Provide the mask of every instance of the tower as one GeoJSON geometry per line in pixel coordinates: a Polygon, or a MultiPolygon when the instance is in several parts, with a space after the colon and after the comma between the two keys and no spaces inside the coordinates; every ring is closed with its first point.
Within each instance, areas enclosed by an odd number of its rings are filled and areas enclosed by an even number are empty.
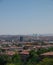
{"type": "Polygon", "coordinates": [[[20,42],[24,41],[23,40],[23,36],[20,36],[20,42]]]}

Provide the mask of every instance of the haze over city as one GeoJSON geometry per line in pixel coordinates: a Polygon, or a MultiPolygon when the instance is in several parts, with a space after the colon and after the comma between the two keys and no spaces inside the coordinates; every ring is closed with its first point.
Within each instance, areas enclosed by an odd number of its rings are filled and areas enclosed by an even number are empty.
{"type": "Polygon", "coordinates": [[[0,0],[0,35],[3,34],[15,34],[13,35],[18,34],[29,34],[38,33],[43,34],[52,33],[53,35],[53,28],[52,30],[53,26],[53,0],[0,0]]]}

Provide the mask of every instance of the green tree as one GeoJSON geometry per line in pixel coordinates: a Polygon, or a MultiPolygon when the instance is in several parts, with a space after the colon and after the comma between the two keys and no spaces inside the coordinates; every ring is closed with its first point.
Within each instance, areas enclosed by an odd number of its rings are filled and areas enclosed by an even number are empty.
{"type": "Polygon", "coordinates": [[[10,63],[5,64],[8,65],[14,65],[16,64],[10,63]]]}
{"type": "Polygon", "coordinates": [[[0,63],[1,65],[5,65],[6,63],[11,62],[11,58],[10,57],[6,55],[2,55],[1,57],[0,55],[0,63]]]}
{"type": "Polygon", "coordinates": [[[39,49],[37,51],[38,56],[39,55],[43,53],[48,52],[48,49],[44,48],[39,49]]]}
{"type": "Polygon", "coordinates": [[[21,65],[22,63],[21,59],[19,54],[15,54],[14,56],[13,54],[12,61],[13,63],[17,65],[21,65]]]}
{"type": "Polygon", "coordinates": [[[31,51],[30,52],[28,60],[29,59],[27,62],[27,65],[33,65],[37,64],[39,60],[39,55],[38,57],[37,53],[33,50],[31,51]]]}
{"type": "Polygon", "coordinates": [[[53,47],[49,47],[48,50],[49,51],[53,51],[53,47]]]}
{"type": "MultiPolygon", "coordinates": [[[[20,65],[20,63],[8,63],[5,65],[20,65]]],[[[22,64],[21,63],[21,65],[22,65],[22,64]]]]}
{"type": "Polygon", "coordinates": [[[39,63],[36,65],[53,65],[53,59],[50,58],[46,58],[44,59],[39,63]]]}

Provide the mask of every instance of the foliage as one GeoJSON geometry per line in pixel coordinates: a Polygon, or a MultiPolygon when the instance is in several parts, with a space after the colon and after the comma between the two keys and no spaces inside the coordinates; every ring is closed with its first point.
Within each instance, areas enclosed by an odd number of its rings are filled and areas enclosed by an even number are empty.
{"type": "Polygon", "coordinates": [[[41,62],[36,65],[53,65],[53,59],[49,58],[44,58],[41,62]]]}
{"type": "Polygon", "coordinates": [[[8,63],[5,65],[20,65],[20,63],[8,63]]]}
{"type": "Polygon", "coordinates": [[[17,65],[21,65],[22,64],[21,59],[19,54],[15,54],[14,56],[13,54],[12,61],[13,63],[17,65]]]}
{"type": "Polygon", "coordinates": [[[22,59],[21,61],[21,56],[20,55],[16,53],[16,54],[12,56],[4,55],[0,56],[0,65],[53,65],[53,59],[51,58],[44,58],[41,62],[40,58],[41,60],[40,55],[41,54],[49,51],[53,51],[53,47],[51,47],[47,49],[43,48],[36,50],[38,51],[32,50],[30,51],[29,56],[26,61],[25,63],[22,59]]]}
{"type": "Polygon", "coordinates": [[[33,49],[31,52],[30,50],[29,58],[27,59],[29,59],[27,63],[27,65],[33,65],[37,64],[39,60],[39,56],[37,54],[33,49]]]}
{"type": "Polygon", "coordinates": [[[5,64],[8,65],[14,65],[16,64],[10,63],[5,64]]]}
{"type": "Polygon", "coordinates": [[[39,49],[37,51],[38,56],[39,55],[43,53],[48,52],[48,49],[44,48],[39,49]]]}
{"type": "Polygon", "coordinates": [[[0,55],[0,63],[1,65],[5,65],[6,63],[11,62],[11,58],[10,57],[6,55],[2,55],[1,57],[0,55]]]}
{"type": "Polygon", "coordinates": [[[53,47],[49,47],[48,50],[49,51],[53,51],[53,47]]]}

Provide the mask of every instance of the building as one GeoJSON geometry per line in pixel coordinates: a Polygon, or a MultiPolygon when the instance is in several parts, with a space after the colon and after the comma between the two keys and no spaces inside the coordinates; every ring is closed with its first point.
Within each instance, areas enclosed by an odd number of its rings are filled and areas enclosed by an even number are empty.
{"type": "Polygon", "coordinates": [[[42,54],[41,53],[41,58],[43,58],[48,57],[53,58],[53,52],[47,52],[42,54]]]}
{"type": "Polygon", "coordinates": [[[20,36],[20,42],[24,41],[23,40],[23,36],[20,36]]]}

